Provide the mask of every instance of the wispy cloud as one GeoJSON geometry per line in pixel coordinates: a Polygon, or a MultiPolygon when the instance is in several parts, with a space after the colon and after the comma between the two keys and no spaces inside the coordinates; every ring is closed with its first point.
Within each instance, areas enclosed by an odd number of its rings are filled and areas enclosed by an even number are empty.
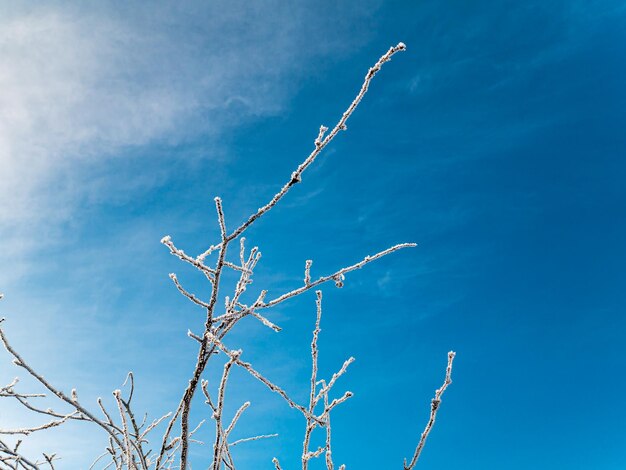
{"type": "MultiPolygon", "coordinates": [[[[0,26],[0,230],[12,253],[33,250],[39,242],[29,236],[43,224],[50,239],[61,236],[58,223],[69,220],[85,194],[97,199],[99,191],[111,190],[111,178],[101,182],[90,177],[89,168],[116,165],[129,154],[128,150],[153,144],[174,145],[199,136],[214,137],[226,128],[257,117],[279,113],[297,88],[298,79],[306,72],[304,64],[331,51],[338,58],[361,40],[359,34],[345,34],[352,19],[370,12],[338,7],[332,25],[312,7],[298,6],[285,7],[277,2],[250,4],[243,2],[213,2],[209,5],[170,6],[162,3],[136,7],[107,3],[87,9],[62,3],[33,7],[5,6],[0,26]]],[[[126,192],[132,194],[132,187],[146,188],[162,177],[146,171],[141,182],[126,186],[126,192]]],[[[121,178],[135,181],[136,173],[121,178]]]]}

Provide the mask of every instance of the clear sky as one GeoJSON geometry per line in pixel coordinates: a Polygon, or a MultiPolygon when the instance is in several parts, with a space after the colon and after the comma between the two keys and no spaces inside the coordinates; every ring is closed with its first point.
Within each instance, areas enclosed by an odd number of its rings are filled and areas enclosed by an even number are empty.
{"type": "MultiPolygon", "coordinates": [[[[49,2],[43,7],[0,1],[0,290],[7,296],[0,304],[7,334],[26,359],[67,392],[74,386],[89,405],[121,385],[128,370],[136,372],[138,406],[154,417],[175,406],[192,370],[196,347],[185,332],[202,327],[202,312],[178,294],[167,275],[173,271],[197,295],[209,291],[198,274],[172,257],[158,241],[168,233],[184,251],[197,255],[219,237],[212,197],[222,196],[228,225],[233,228],[272,196],[312,148],[320,124],[334,125],[357,91],[367,70],[389,47],[403,40],[408,48],[385,66],[348,125],[283,202],[246,235],[264,253],[252,286],[278,294],[301,284],[305,258],[314,259],[313,276],[325,274],[399,242],[418,242],[418,248],[402,251],[347,276],[344,289],[325,286],[320,365],[322,375],[330,376],[349,355],[357,359],[336,390],[356,393],[333,417],[335,462],[356,470],[402,468],[402,459],[411,455],[428,416],[430,397],[443,380],[447,350],[457,350],[453,380],[418,468],[427,469],[623,469],[626,465],[626,243],[626,9],[621,1],[465,1],[251,2],[227,1],[136,4],[108,1],[95,5],[49,2]]],[[[284,329],[279,335],[251,321],[241,325],[227,343],[303,403],[307,398],[310,337],[316,315],[312,292],[267,314],[284,329]]],[[[231,412],[247,399],[253,403],[236,437],[277,432],[281,437],[236,448],[240,469],[272,468],[271,457],[278,456],[286,469],[298,468],[303,429],[302,417],[244,373],[237,373],[228,405],[231,412]]],[[[33,437],[32,448],[61,453],[60,468],[84,468],[107,442],[97,429],[72,425],[68,430],[33,437]]],[[[18,373],[7,354],[0,356],[0,378],[4,383],[18,373]]],[[[209,445],[193,447],[194,468],[208,464],[209,445]]],[[[23,417],[2,403],[0,428],[23,417]]],[[[200,401],[193,409],[192,423],[209,416],[200,401]]],[[[197,435],[210,443],[211,425],[197,435]]]]}

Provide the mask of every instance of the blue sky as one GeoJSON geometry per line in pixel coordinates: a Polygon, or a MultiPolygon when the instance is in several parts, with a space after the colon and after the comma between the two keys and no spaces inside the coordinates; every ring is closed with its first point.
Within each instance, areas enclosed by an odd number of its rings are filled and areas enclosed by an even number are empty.
{"type": "MultiPolygon", "coordinates": [[[[337,387],[356,393],[333,417],[335,462],[356,469],[401,468],[403,458],[410,456],[427,418],[430,398],[443,379],[447,350],[457,350],[453,380],[419,466],[428,469],[618,469],[626,463],[625,345],[626,133],[623,129],[626,105],[626,9],[617,1],[509,2],[256,2],[223,2],[127,6],[126,2],[101,2],[98,7],[58,2],[36,7],[0,2],[0,237],[0,290],[7,295],[0,307],[12,342],[32,364],[68,390],[75,386],[88,403],[120,386],[128,369],[136,372],[139,405],[155,416],[175,405],[192,369],[196,348],[185,332],[202,324],[202,313],[177,293],[166,274],[173,272],[196,294],[207,290],[198,275],[169,255],[159,240],[168,233],[185,252],[199,253],[219,237],[212,197],[222,196],[227,222],[232,228],[272,196],[311,149],[320,124],[334,125],[354,96],[368,67],[390,46],[402,40],[408,49],[386,65],[347,127],[284,201],[246,235],[264,253],[253,286],[277,293],[300,285],[305,258],[314,259],[313,274],[322,275],[399,242],[418,242],[417,248],[397,253],[347,277],[344,289],[324,288],[320,367],[329,376],[350,354],[358,359],[337,387]]],[[[306,401],[310,335],[316,314],[313,294],[285,304],[268,315],[284,329],[278,335],[249,321],[228,342],[296,398],[306,401]]],[[[238,447],[240,469],[272,468],[271,457],[279,456],[284,468],[297,468],[303,428],[300,416],[241,372],[228,405],[234,410],[246,399],[253,401],[237,437],[278,431],[280,438],[238,447]]],[[[74,427],[34,439],[33,448],[59,449],[62,468],[81,468],[104,444],[104,436],[74,427]]],[[[6,354],[0,363],[0,378],[10,380],[16,373],[6,354]]],[[[0,412],[0,423],[22,418],[8,406],[0,412]]],[[[203,466],[209,448],[196,447],[192,461],[203,466]]],[[[209,416],[200,401],[194,409],[194,420],[209,416]]]]}

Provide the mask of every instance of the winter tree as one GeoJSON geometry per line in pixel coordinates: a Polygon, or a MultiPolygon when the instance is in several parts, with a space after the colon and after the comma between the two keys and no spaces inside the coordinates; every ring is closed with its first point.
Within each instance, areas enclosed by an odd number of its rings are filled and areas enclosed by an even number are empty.
{"type": "MultiPolygon", "coordinates": [[[[27,361],[28,351],[18,353],[11,344],[3,322],[0,326],[0,339],[19,370],[39,383],[40,390],[22,390],[18,378],[0,387],[0,398],[18,403],[24,410],[40,419],[40,425],[11,427],[7,422],[0,425],[0,468],[13,469],[55,468],[59,456],[50,450],[38,455],[24,455],[21,443],[34,433],[44,433],[72,421],[83,422],[108,440],[102,454],[94,457],[92,468],[153,469],[191,468],[190,447],[197,444],[193,437],[200,426],[213,426],[213,445],[205,444],[207,458],[203,465],[215,470],[236,468],[232,449],[248,441],[274,438],[275,434],[258,435],[234,440],[231,433],[251,402],[244,402],[233,415],[225,411],[227,391],[238,384],[229,384],[232,370],[240,368],[284,400],[285,404],[301,415],[303,424],[301,459],[302,470],[307,470],[314,459],[323,460],[328,470],[334,469],[331,417],[333,410],[351,399],[352,391],[336,392],[336,386],[355,358],[349,357],[331,377],[321,377],[318,368],[320,326],[322,322],[323,300],[321,288],[325,286],[340,288],[347,282],[346,275],[388,255],[413,247],[415,243],[401,243],[370,255],[359,254],[361,259],[333,272],[314,274],[313,260],[303,261],[304,270],[302,284],[291,291],[270,294],[270,286],[265,286],[257,297],[246,294],[257,265],[262,259],[259,247],[249,245],[245,237],[247,230],[285,198],[292,187],[302,182],[302,176],[337,136],[347,129],[347,122],[367,92],[371,82],[387,61],[407,48],[402,42],[388,50],[367,72],[360,90],[334,126],[321,126],[314,139],[312,151],[291,174],[275,195],[239,225],[230,224],[219,196],[214,199],[220,238],[210,241],[206,250],[196,255],[187,254],[169,235],[160,240],[170,253],[200,273],[206,279],[209,295],[205,297],[189,291],[174,273],[169,274],[175,289],[204,313],[204,325],[191,327],[188,332],[189,340],[197,343],[197,355],[185,359],[190,377],[176,408],[148,419],[133,408],[135,387],[133,373],[129,372],[122,390],[113,390],[115,408],[106,407],[102,398],[95,403],[85,403],[74,388],[68,395],[62,391],[64,387],[51,383],[42,372],[35,370],[27,361]],[[310,345],[311,367],[307,402],[300,403],[255,365],[255,361],[230,341],[232,333],[244,317],[252,318],[278,333],[282,328],[272,320],[272,308],[310,291],[315,292],[315,317],[310,345]],[[206,406],[207,421],[192,422],[190,408],[206,406]],[[221,375],[209,378],[206,365],[221,360],[221,375]],[[46,394],[56,399],[59,406],[46,409],[38,403],[46,394]],[[228,292],[224,278],[227,272],[237,277],[234,287],[228,292]],[[312,438],[315,433],[323,435],[323,444],[315,447],[312,438]]],[[[439,411],[443,393],[451,382],[454,353],[449,351],[443,384],[435,391],[426,425],[421,434],[416,431],[416,447],[403,462],[398,455],[397,468],[414,469],[439,411]]],[[[273,460],[276,470],[282,469],[278,454],[273,460]]]]}

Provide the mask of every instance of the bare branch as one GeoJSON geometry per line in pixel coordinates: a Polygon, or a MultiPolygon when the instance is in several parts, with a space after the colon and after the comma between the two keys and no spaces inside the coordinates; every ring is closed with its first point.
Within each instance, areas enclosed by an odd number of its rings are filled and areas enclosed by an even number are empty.
{"type": "Polygon", "coordinates": [[[115,430],[108,424],[103,422],[97,418],[90,412],[77,402],[76,402],[54,387],[41,375],[34,371],[10,345],[1,327],[0,330],[0,340],[3,344],[6,350],[15,358],[14,363],[18,366],[23,368],[34,378],[38,381],[51,392],[60,399],[73,407],[79,412],[106,431],[116,443],[121,446],[121,443],[115,433],[115,430]]]}
{"type": "MultiPolygon", "coordinates": [[[[219,470],[222,460],[222,453],[224,450],[224,443],[227,442],[227,436],[230,431],[223,432],[222,423],[222,417],[224,405],[224,399],[227,383],[231,368],[236,362],[241,353],[240,349],[239,351],[234,351],[227,362],[225,363],[222,376],[218,390],[218,396],[215,410],[213,414],[213,418],[215,422],[216,432],[214,447],[213,470],[219,470]]],[[[239,416],[249,404],[245,405],[239,410],[235,416],[235,423],[239,416]]],[[[234,422],[230,424],[234,427],[234,422]]]]}
{"type": "Polygon", "coordinates": [[[218,216],[218,220],[220,228],[221,233],[222,243],[225,241],[227,236],[226,231],[225,220],[223,211],[221,198],[217,197],[214,198],[214,199],[218,216]]]}
{"type": "Polygon", "coordinates": [[[307,286],[310,284],[311,280],[311,276],[310,271],[312,264],[312,260],[306,260],[305,264],[305,268],[304,285],[307,286]]]}
{"type": "Polygon", "coordinates": [[[230,448],[231,447],[244,443],[257,440],[276,437],[280,436],[277,434],[269,434],[267,435],[261,435],[245,438],[239,439],[229,444],[230,448]]]}
{"type": "Polygon", "coordinates": [[[207,303],[203,301],[198,298],[193,294],[187,291],[183,288],[179,282],[175,273],[170,273],[169,276],[172,280],[179,291],[187,298],[194,303],[208,310],[211,307],[207,303]]]}
{"type": "Polygon", "coordinates": [[[288,404],[292,408],[299,409],[306,417],[310,417],[323,425],[323,422],[316,417],[311,415],[304,407],[298,404],[289,397],[284,390],[270,381],[253,368],[251,364],[240,360],[241,351],[232,351],[222,344],[221,341],[210,333],[207,333],[207,336],[211,342],[214,342],[218,348],[230,357],[234,363],[248,371],[252,376],[267,386],[272,391],[281,396],[288,404]]]}
{"type": "Polygon", "coordinates": [[[456,354],[453,350],[448,353],[448,360],[445,379],[443,384],[440,388],[436,390],[435,395],[431,403],[431,409],[429,421],[421,435],[420,439],[410,463],[407,465],[406,458],[404,461],[404,470],[412,470],[415,466],[418,460],[427,438],[431,431],[434,424],[441,400],[443,394],[447,388],[452,382],[451,377],[453,361],[456,354]]]}
{"type": "MultiPolygon", "coordinates": [[[[310,394],[308,411],[310,415],[314,414],[316,402],[317,372],[318,374],[318,348],[317,343],[320,331],[320,326],[322,311],[322,291],[318,290],[316,293],[316,320],[311,343],[311,349],[312,369],[310,381],[310,394]]],[[[315,421],[307,417],[305,432],[303,443],[302,464],[302,469],[307,470],[308,466],[308,461],[317,455],[309,451],[311,435],[317,424],[315,421]]],[[[308,284],[307,279],[310,276],[305,275],[305,285],[308,284]]],[[[311,264],[307,261],[307,274],[311,264]]]]}
{"type": "Polygon", "coordinates": [[[361,261],[345,268],[343,268],[330,275],[324,276],[308,284],[284,294],[266,303],[259,305],[258,308],[268,308],[276,305],[287,299],[298,295],[331,280],[335,281],[350,272],[360,269],[369,263],[401,249],[418,246],[414,243],[403,243],[395,245],[372,256],[367,256],[361,261]]]}
{"type": "Polygon", "coordinates": [[[49,429],[60,425],[68,421],[73,416],[79,412],[75,411],[57,420],[53,420],[49,422],[42,425],[31,427],[22,428],[16,429],[4,429],[0,428],[0,434],[9,435],[15,435],[17,434],[28,435],[34,432],[49,429]]]}
{"type": "Polygon", "coordinates": [[[161,243],[168,247],[170,251],[170,253],[176,256],[182,260],[192,265],[205,274],[205,275],[210,282],[214,282],[214,270],[203,264],[201,259],[195,259],[186,254],[183,250],[178,249],[173,243],[170,236],[166,236],[161,239],[161,243]]]}
{"type": "Polygon", "coordinates": [[[346,123],[366,93],[373,78],[385,62],[388,62],[395,53],[406,50],[406,46],[402,43],[398,43],[398,45],[391,47],[377,62],[373,67],[369,69],[359,92],[342,116],[340,120],[326,137],[322,139],[323,134],[328,130],[322,126],[315,142],[315,148],[303,162],[298,167],[292,174],[289,180],[273,198],[266,204],[260,208],[241,225],[230,234],[227,238],[229,240],[235,239],[240,235],[259,218],[274,207],[287,193],[291,187],[301,181],[301,177],[304,171],[314,162],[316,158],[341,130],[347,130],[346,123]]]}

